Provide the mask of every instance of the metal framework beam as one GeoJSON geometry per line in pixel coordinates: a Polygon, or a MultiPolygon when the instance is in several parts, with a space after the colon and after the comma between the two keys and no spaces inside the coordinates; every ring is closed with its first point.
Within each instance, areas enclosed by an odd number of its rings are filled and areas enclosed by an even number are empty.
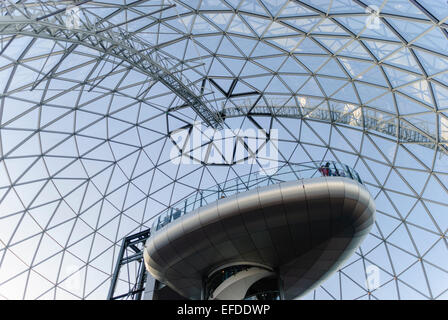
{"type": "Polygon", "coordinates": [[[116,265],[113,273],[108,295],[108,300],[117,300],[130,298],[134,300],[141,300],[142,294],[143,294],[146,277],[146,269],[143,260],[143,251],[144,245],[151,233],[149,229],[127,237],[123,239],[116,265]],[[138,270],[133,285],[128,292],[122,294],[116,295],[116,288],[121,270],[124,266],[128,266],[131,262],[137,262],[138,266],[138,270]],[[129,250],[134,253],[129,256],[127,253],[129,250]]]}
{"type": "Polygon", "coordinates": [[[60,9],[53,11],[43,5],[39,8],[41,12],[36,19],[36,7],[31,13],[25,4],[10,4],[5,14],[0,15],[0,35],[23,36],[42,38],[71,43],[90,48],[117,58],[128,63],[154,80],[159,81],[185,102],[185,104],[193,109],[206,125],[216,129],[221,129],[222,120],[217,112],[208,107],[208,103],[201,93],[196,93],[194,85],[183,74],[179,64],[171,58],[164,56],[152,46],[133,35],[118,28],[105,25],[101,23],[92,23],[80,17],[79,27],[73,28],[68,26],[62,17],[65,11],[60,9]]]}
{"type": "Polygon", "coordinates": [[[229,118],[245,116],[265,116],[285,118],[308,119],[348,125],[368,130],[372,130],[397,138],[399,142],[406,143],[416,143],[433,149],[435,145],[442,151],[448,154],[448,147],[438,142],[437,138],[412,126],[410,123],[396,120],[397,118],[388,118],[375,114],[370,115],[364,110],[359,114],[355,114],[354,112],[332,111],[325,109],[289,107],[287,106],[279,107],[257,106],[240,106],[236,107],[232,106],[226,108],[221,111],[221,115],[224,119],[229,118]]]}

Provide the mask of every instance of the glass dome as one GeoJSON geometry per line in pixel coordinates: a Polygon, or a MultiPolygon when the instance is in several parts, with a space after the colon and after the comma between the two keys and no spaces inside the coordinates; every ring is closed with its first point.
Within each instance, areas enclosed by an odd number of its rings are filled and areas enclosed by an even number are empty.
{"type": "MultiPolygon", "coordinates": [[[[178,201],[199,190],[263,169],[263,149],[276,150],[276,161],[284,165],[326,160],[340,162],[355,169],[377,203],[377,220],[368,238],[342,268],[305,299],[448,299],[448,212],[448,6],[445,1],[415,0],[354,1],[344,0],[276,0],[20,1],[5,0],[0,3],[0,295],[3,299],[106,299],[122,237],[150,228],[156,216],[178,201]],[[220,156],[219,145],[227,144],[235,150],[230,159],[220,156]],[[199,145],[184,143],[196,133],[200,138],[199,145]],[[251,148],[250,141],[261,138],[267,143],[251,148]],[[246,136],[238,138],[243,129],[246,136]]],[[[123,277],[118,284],[126,288],[129,280],[123,277]]]]}

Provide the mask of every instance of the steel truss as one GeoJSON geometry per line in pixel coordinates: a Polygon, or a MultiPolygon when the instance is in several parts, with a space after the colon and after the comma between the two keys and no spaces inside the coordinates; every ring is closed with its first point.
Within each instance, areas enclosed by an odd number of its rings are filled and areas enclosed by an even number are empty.
{"type": "Polygon", "coordinates": [[[124,300],[128,299],[135,300],[141,300],[145,288],[146,274],[143,258],[143,252],[144,244],[151,234],[149,229],[127,237],[123,239],[116,265],[114,272],[112,276],[112,280],[108,296],[108,300],[124,300]],[[133,283],[129,283],[129,291],[118,295],[116,293],[117,284],[119,279],[120,272],[124,267],[128,267],[133,262],[137,262],[137,268],[136,277],[133,283]],[[133,253],[132,255],[128,255],[129,251],[133,253]]]}
{"type": "MultiPolygon", "coordinates": [[[[73,28],[67,25],[63,17],[67,9],[60,9],[50,8],[42,4],[38,9],[35,2],[31,8],[26,4],[18,4],[7,1],[11,4],[7,6],[6,15],[1,14],[0,25],[0,35],[10,35],[14,37],[18,35],[48,39],[65,42],[88,47],[126,62],[154,80],[159,81],[185,102],[185,105],[192,108],[207,126],[214,128],[221,128],[222,120],[217,113],[208,107],[207,102],[203,95],[195,92],[194,86],[183,74],[179,63],[171,58],[164,56],[152,46],[139,39],[135,36],[112,25],[108,26],[103,22],[97,22],[93,23],[79,16],[79,27],[73,28]],[[36,19],[36,11],[38,14],[36,19]]],[[[72,2],[77,6],[90,1],[72,2]]],[[[52,74],[45,74],[39,82],[52,74]]],[[[49,72],[54,72],[58,65],[49,72]]]]}

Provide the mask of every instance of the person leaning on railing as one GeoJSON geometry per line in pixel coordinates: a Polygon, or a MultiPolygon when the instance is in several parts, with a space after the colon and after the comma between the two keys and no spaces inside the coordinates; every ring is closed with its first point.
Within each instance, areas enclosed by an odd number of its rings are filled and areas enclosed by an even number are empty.
{"type": "Polygon", "coordinates": [[[318,170],[319,170],[320,173],[321,171],[322,176],[329,176],[331,175],[331,171],[329,162],[325,163],[327,164],[321,166],[318,170]]]}

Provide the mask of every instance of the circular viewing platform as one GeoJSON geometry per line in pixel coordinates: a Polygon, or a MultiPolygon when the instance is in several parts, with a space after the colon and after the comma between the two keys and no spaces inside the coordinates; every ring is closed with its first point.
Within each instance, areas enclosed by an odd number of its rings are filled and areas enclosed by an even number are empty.
{"type": "Polygon", "coordinates": [[[309,163],[279,168],[271,175],[252,173],[201,191],[179,202],[156,219],[151,230],[151,237],[147,240],[144,253],[146,267],[153,277],[186,298],[193,299],[291,299],[299,297],[315,287],[336,270],[358,247],[374,223],[375,204],[356,171],[343,164],[329,161],[320,163],[309,163]]]}

